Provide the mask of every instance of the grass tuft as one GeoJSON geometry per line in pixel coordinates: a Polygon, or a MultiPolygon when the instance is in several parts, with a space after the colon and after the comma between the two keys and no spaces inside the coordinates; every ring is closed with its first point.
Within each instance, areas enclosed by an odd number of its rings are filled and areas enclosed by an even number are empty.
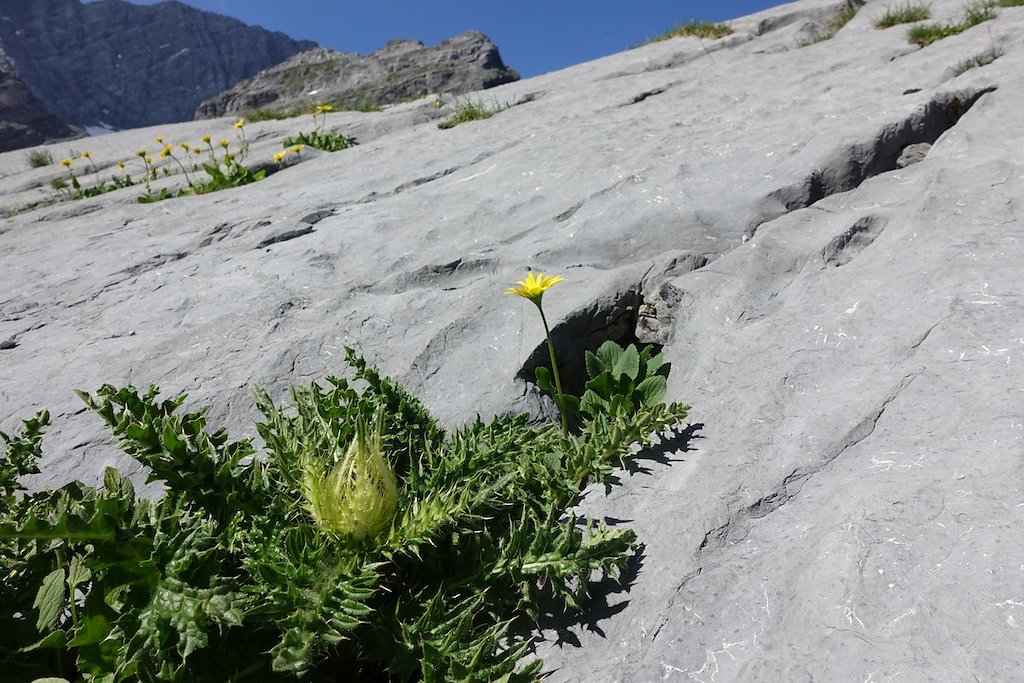
{"type": "Polygon", "coordinates": [[[902,24],[911,23],[928,19],[932,16],[929,7],[923,4],[912,4],[908,3],[899,6],[887,8],[887,13],[877,20],[873,26],[877,29],[883,29],[902,24]]]}
{"type": "Polygon", "coordinates": [[[982,53],[975,55],[960,62],[954,68],[954,73],[958,76],[971,69],[987,65],[993,62],[1006,53],[999,47],[993,47],[982,53]]]}
{"type": "Polygon", "coordinates": [[[729,35],[734,32],[733,28],[727,24],[706,22],[693,20],[679,25],[663,33],[655,36],[641,44],[648,44],[678,37],[694,37],[704,39],[718,39],[729,35]]]}
{"type": "Polygon", "coordinates": [[[53,159],[52,154],[47,150],[35,149],[28,152],[26,156],[26,160],[30,168],[40,168],[53,164],[53,159]]]}
{"type": "MultiPolygon", "coordinates": [[[[960,23],[931,24],[916,26],[908,30],[907,38],[910,43],[925,47],[941,39],[955,35],[986,21],[993,19],[997,16],[996,5],[993,1],[983,1],[965,5],[963,19],[960,23]]],[[[1019,2],[1022,0],[1001,0],[1001,2],[1019,2]]]]}
{"type": "Polygon", "coordinates": [[[452,128],[457,125],[467,122],[486,119],[508,108],[508,105],[502,106],[489,106],[479,100],[475,101],[467,100],[456,105],[456,110],[443,121],[438,124],[438,128],[444,130],[452,128]]]}

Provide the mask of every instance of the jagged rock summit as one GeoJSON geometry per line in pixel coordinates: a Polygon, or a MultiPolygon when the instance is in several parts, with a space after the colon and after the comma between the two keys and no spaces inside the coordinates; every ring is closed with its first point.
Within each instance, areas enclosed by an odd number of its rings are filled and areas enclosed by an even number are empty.
{"type": "Polygon", "coordinates": [[[14,63],[14,67],[33,93],[64,122],[82,127],[97,126],[129,128],[190,119],[198,103],[262,69],[315,46],[314,42],[297,40],[171,0],[141,6],[120,0],[100,0],[83,4],[80,0],[0,0],[0,44],[14,63]]]}
{"type": "Polygon", "coordinates": [[[319,48],[293,56],[281,64],[270,68],[201,103],[196,112],[196,119],[238,114],[261,109],[283,112],[298,111],[319,103],[330,102],[341,108],[391,104],[421,97],[431,93],[458,94],[488,88],[518,80],[518,73],[504,64],[496,46],[482,33],[470,31],[430,47],[413,40],[395,40],[367,56],[319,48]]]}
{"type": "MultiPolygon", "coordinates": [[[[91,199],[25,208],[0,224],[0,341],[0,430],[9,431],[43,405],[54,415],[40,487],[78,478],[96,484],[107,464],[144,479],[72,393],[108,382],[190,392],[189,406],[213,405],[208,418],[239,436],[252,433],[254,382],[283,400],[289,383],[306,383],[340,371],[344,345],[354,347],[417,394],[450,424],[507,410],[552,414],[530,380],[544,357],[543,328],[530,303],[502,293],[529,268],[566,276],[543,300],[560,355],[567,361],[606,338],[658,341],[672,365],[668,398],[692,404],[695,435],[685,452],[670,440],[610,492],[591,490],[580,513],[626,520],[643,544],[620,592],[595,591],[582,619],[544,623],[539,648],[551,681],[1012,681],[1022,678],[1024,610],[1024,179],[1024,7],[998,7],[996,18],[920,49],[906,40],[906,27],[873,28],[892,3],[871,0],[831,39],[799,47],[847,7],[839,0],[803,0],[730,22],[736,33],[718,40],[673,39],[487,91],[510,107],[490,118],[440,131],[431,98],[366,113],[330,113],[326,123],[362,143],[336,154],[312,154],[249,187],[140,206],[136,186],[91,199]]],[[[233,134],[230,118],[114,134],[91,141],[101,175],[161,133],[178,141],[233,134]]],[[[29,207],[53,195],[46,185],[59,169],[26,170],[22,153],[0,154],[0,205],[29,207]]],[[[246,127],[253,160],[266,160],[308,120],[266,121],[246,127]]],[[[961,0],[934,0],[931,22],[960,21],[961,0]]]]}

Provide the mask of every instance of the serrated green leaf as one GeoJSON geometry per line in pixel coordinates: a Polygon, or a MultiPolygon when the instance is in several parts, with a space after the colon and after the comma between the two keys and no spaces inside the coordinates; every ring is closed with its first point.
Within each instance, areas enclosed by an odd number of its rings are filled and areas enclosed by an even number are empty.
{"type": "Polygon", "coordinates": [[[602,365],[598,357],[588,349],[585,353],[585,363],[587,372],[589,377],[593,378],[599,375],[602,371],[602,365]]]}
{"type": "Polygon", "coordinates": [[[109,634],[111,630],[111,625],[105,616],[98,614],[94,614],[82,619],[78,627],[72,640],[67,643],[67,647],[81,647],[101,643],[109,634]]]}
{"type": "Polygon", "coordinates": [[[65,573],[63,568],[55,569],[43,579],[33,604],[33,609],[38,609],[38,615],[36,627],[40,633],[45,633],[56,627],[58,618],[63,611],[65,603],[65,573]]]}
{"type": "Polygon", "coordinates": [[[667,390],[667,382],[666,378],[660,375],[649,376],[636,387],[636,392],[641,398],[641,406],[647,407],[661,402],[664,397],[667,390]]]}
{"type": "Polygon", "coordinates": [[[664,364],[664,354],[659,353],[646,361],[646,373],[647,377],[654,376],[657,372],[664,364]]]}
{"type": "Polygon", "coordinates": [[[603,343],[599,348],[597,352],[597,358],[601,365],[601,372],[610,371],[614,369],[619,358],[623,352],[623,348],[616,343],[610,340],[603,343]]]}
{"type": "Polygon", "coordinates": [[[616,360],[612,370],[612,374],[613,378],[617,379],[624,376],[630,379],[636,379],[639,371],[639,353],[635,345],[631,344],[623,350],[616,360]]]}
{"type": "Polygon", "coordinates": [[[85,565],[82,557],[76,554],[72,559],[69,565],[69,569],[67,579],[67,583],[70,593],[73,598],[75,589],[79,586],[86,583],[91,579],[92,573],[88,566],[85,565]]]}

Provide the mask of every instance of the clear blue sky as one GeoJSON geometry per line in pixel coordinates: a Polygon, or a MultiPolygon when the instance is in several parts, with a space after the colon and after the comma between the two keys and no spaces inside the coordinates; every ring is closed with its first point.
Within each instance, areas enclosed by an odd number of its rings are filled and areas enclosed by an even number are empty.
{"type": "MultiPolygon", "coordinates": [[[[677,24],[694,19],[712,21],[731,19],[782,3],[774,0],[724,0],[713,2],[657,0],[465,0],[362,0],[354,3],[343,0],[183,0],[187,4],[287,34],[296,39],[309,39],[331,49],[368,54],[392,39],[405,38],[432,44],[470,29],[482,31],[496,43],[506,64],[519,70],[525,78],[624,50],[677,24]]],[[[139,4],[152,4],[159,0],[131,0],[139,4]]]]}

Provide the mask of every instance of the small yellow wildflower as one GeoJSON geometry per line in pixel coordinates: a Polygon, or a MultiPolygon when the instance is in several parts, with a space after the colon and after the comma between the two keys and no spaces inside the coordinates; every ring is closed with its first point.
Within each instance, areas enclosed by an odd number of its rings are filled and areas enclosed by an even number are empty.
{"type": "Polygon", "coordinates": [[[527,299],[540,307],[544,292],[555,284],[564,280],[562,276],[546,276],[541,272],[535,277],[531,271],[525,279],[517,282],[519,288],[509,288],[506,293],[516,295],[527,299]]]}
{"type": "Polygon", "coordinates": [[[279,163],[283,160],[287,153],[287,150],[282,150],[273,155],[272,162],[279,163]]]}
{"type": "Polygon", "coordinates": [[[71,167],[73,163],[73,159],[69,158],[65,158],[60,162],[62,166],[66,168],[70,168],[71,167]]]}
{"type": "Polygon", "coordinates": [[[296,144],[289,148],[288,151],[297,154],[304,150],[305,146],[304,144],[296,144]]]}
{"type": "Polygon", "coordinates": [[[125,170],[125,166],[123,162],[119,162],[117,165],[118,170],[122,172],[125,170]]]}
{"type": "Polygon", "coordinates": [[[157,143],[162,145],[165,144],[165,137],[161,135],[160,135],[155,138],[154,138],[157,143]]]}
{"type": "Polygon", "coordinates": [[[225,163],[230,165],[234,160],[235,159],[235,155],[231,153],[226,153],[224,159],[225,163]]]}
{"type": "Polygon", "coordinates": [[[145,158],[144,156],[144,162],[148,165],[152,165],[154,161],[155,160],[151,157],[146,156],[145,158]]]}
{"type": "Polygon", "coordinates": [[[234,125],[233,128],[238,129],[242,128],[245,124],[246,123],[244,118],[240,118],[234,125]]]}
{"type": "Polygon", "coordinates": [[[173,151],[173,145],[168,144],[161,150],[160,155],[162,159],[172,155],[173,151]]]}
{"type": "Polygon", "coordinates": [[[219,144],[222,148],[226,149],[229,147],[230,143],[227,139],[222,139],[219,144]]]}
{"type": "Polygon", "coordinates": [[[204,150],[197,146],[191,149],[192,153],[198,155],[202,154],[204,150]]]}
{"type": "Polygon", "coordinates": [[[144,149],[137,151],[135,155],[141,158],[146,158],[148,154],[148,150],[144,149]]]}
{"type": "Polygon", "coordinates": [[[211,142],[211,135],[207,134],[203,136],[202,135],[201,141],[206,144],[210,144],[211,142]]]}
{"type": "Polygon", "coordinates": [[[186,153],[190,153],[191,152],[191,148],[188,142],[182,142],[178,144],[186,153]]]}
{"type": "Polygon", "coordinates": [[[325,113],[334,111],[334,106],[327,104],[325,105],[318,105],[315,110],[314,115],[324,114],[325,113]]]}
{"type": "Polygon", "coordinates": [[[80,157],[84,159],[89,159],[91,156],[92,152],[90,150],[86,150],[81,153],[80,157]]]}

